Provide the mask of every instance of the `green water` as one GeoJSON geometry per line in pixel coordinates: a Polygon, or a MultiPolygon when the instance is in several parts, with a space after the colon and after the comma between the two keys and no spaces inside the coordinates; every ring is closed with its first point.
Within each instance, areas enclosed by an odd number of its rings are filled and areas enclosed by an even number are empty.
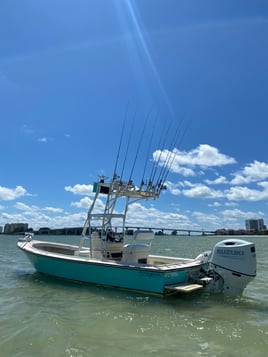
{"type": "MultiPolygon", "coordinates": [[[[43,276],[35,272],[25,256],[16,246],[16,236],[0,236],[0,356],[95,356],[223,356],[266,356],[268,344],[268,265],[267,261],[268,251],[268,237],[247,237],[248,240],[256,242],[258,262],[258,274],[255,280],[247,287],[242,298],[225,297],[220,295],[210,295],[206,292],[199,292],[189,295],[165,298],[138,294],[127,291],[73,283],[43,276]]],[[[188,257],[194,257],[204,250],[211,249],[222,237],[156,237],[152,249],[154,254],[176,255],[188,257]]],[[[55,240],[70,243],[77,243],[78,237],[54,237],[55,240]]]]}

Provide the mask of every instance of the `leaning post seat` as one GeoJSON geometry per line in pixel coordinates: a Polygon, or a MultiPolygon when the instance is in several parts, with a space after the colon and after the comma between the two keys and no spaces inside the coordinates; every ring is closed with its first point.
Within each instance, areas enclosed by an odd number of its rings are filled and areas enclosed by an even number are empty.
{"type": "Polygon", "coordinates": [[[135,263],[146,263],[147,261],[147,257],[151,249],[151,247],[152,241],[154,237],[154,232],[152,231],[138,230],[134,232],[133,239],[133,243],[124,245],[122,261],[126,262],[135,263]],[[141,241],[143,242],[145,243],[141,243],[141,241]]]}

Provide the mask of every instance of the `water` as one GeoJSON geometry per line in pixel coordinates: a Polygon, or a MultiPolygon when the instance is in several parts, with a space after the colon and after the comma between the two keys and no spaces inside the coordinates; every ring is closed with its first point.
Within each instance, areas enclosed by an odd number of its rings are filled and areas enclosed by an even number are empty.
{"type": "MultiPolygon", "coordinates": [[[[247,287],[242,298],[226,297],[219,295],[210,295],[203,291],[192,294],[165,298],[148,295],[143,295],[127,291],[73,283],[47,277],[35,272],[25,256],[16,246],[17,236],[0,236],[0,357],[37,356],[110,356],[215,356],[266,356],[268,344],[268,264],[266,259],[268,252],[268,237],[250,237],[246,239],[256,242],[258,261],[258,274],[255,280],[247,287]]],[[[153,246],[153,253],[157,254],[164,251],[166,255],[174,255],[194,257],[204,250],[210,249],[222,237],[156,237],[153,246]]],[[[49,237],[49,240],[72,242],[78,242],[78,237],[66,237],[49,237]]]]}

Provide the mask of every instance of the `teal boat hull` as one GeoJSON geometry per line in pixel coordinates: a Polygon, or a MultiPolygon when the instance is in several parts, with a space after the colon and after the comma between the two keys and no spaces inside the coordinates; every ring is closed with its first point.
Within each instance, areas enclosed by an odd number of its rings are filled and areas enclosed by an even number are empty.
{"type": "Polygon", "coordinates": [[[20,247],[25,253],[33,266],[38,272],[60,278],[87,283],[102,285],[159,294],[166,294],[165,286],[184,283],[187,279],[187,275],[188,271],[184,268],[169,269],[165,270],[143,265],[134,265],[119,263],[101,261],[90,259],[74,259],[67,257],[55,257],[47,255],[33,253],[20,247]]]}

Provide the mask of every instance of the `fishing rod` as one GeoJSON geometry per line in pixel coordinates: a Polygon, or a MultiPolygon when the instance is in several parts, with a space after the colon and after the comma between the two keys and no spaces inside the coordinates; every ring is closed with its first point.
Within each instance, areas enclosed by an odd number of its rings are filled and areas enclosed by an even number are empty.
{"type": "Polygon", "coordinates": [[[160,138],[159,145],[157,146],[161,148],[159,149],[160,153],[157,159],[156,161],[155,159],[153,166],[149,180],[148,187],[148,189],[152,187],[159,165],[161,159],[163,148],[164,150],[165,143],[167,139],[171,124],[171,121],[165,133],[160,138]],[[162,141],[163,139],[163,143],[162,141]]]}
{"type": "Polygon", "coordinates": [[[168,152],[161,168],[156,183],[157,190],[159,190],[159,187],[160,189],[163,182],[163,178],[165,177],[166,171],[170,170],[169,169],[169,163],[173,153],[172,152],[171,150],[174,146],[178,138],[179,134],[179,128],[178,126],[173,137],[173,139],[168,149],[168,152]]]}
{"type": "Polygon", "coordinates": [[[122,127],[121,132],[121,134],[118,148],[117,153],[117,155],[115,165],[113,177],[113,179],[116,179],[118,177],[117,172],[117,167],[120,153],[121,149],[122,142],[125,129],[127,115],[128,113],[129,105],[128,103],[126,110],[122,127]]]}
{"type": "Polygon", "coordinates": [[[123,175],[125,167],[127,157],[128,153],[131,140],[131,139],[133,132],[134,124],[137,112],[137,106],[133,117],[132,122],[131,128],[129,134],[127,146],[124,159],[121,173],[120,177],[122,181],[123,179],[123,175]]]}
{"type": "MultiPolygon", "coordinates": [[[[174,153],[171,163],[169,166],[169,170],[167,171],[163,181],[164,182],[166,181],[168,174],[169,173],[175,159],[176,155],[176,153],[174,153]]],[[[180,141],[177,146],[179,147],[181,144],[186,134],[187,128],[185,128],[182,135],[180,139],[180,141]]]]}
{"type": "Polygon", "coordinates": [[[170,145],[169,152],[163,166],[162,174],[158,176],[157,186],[158,190],[161,190],[163,185],[166,180],[174,161],[176,156],[176,152],[174,148],[171,152],[172,145],[175,149],[176,146],[180,146],[183,139],[186,133],[186,128],[184,129],[182,134],[182,124],[184,123],[181,123],[180,128],[178,125],[176,132],[175,136],[174,134],[173,144],[170,145]]]}
{"type": "Polygon", "coordinates": [[[147,114],[146,120],[145,120],[141,136],[140,137],[139,142],[137,148],[136,154],[134,160],[130,174],[129,181],[130,184],[132,180],[132,178],[133,173],[136,163],[137,159],[141,146],[141,145],[145,131],[145,130],[147,123],[148,119],[148,115],[147,114]]]}
{"type": "MultiPolygon", "coordinates": [[[[140,186],[140,190],[144,184],[144,179],[147,166],[147,165],[149,161],[150,152],[151,150],[152,142],[155,131],[156,126],[154,124],[153,126],[153,130],[152,130],[150,138],[148,147],[147,152],[147,154],[145,159],[143,173],[141,182],[140,186]]],[[[157,117],[156,118],[157,120],[157,117]]]]}

